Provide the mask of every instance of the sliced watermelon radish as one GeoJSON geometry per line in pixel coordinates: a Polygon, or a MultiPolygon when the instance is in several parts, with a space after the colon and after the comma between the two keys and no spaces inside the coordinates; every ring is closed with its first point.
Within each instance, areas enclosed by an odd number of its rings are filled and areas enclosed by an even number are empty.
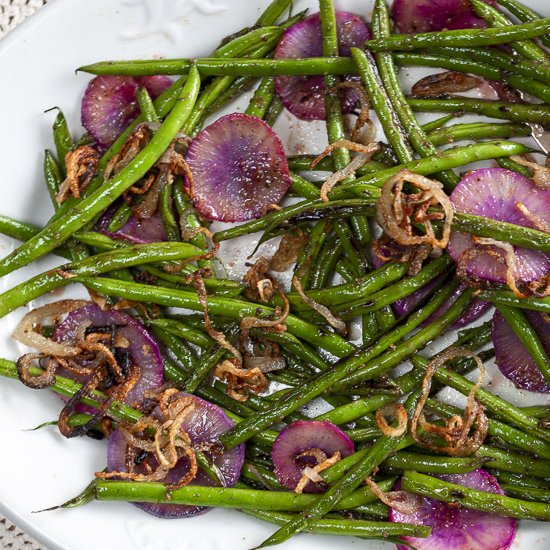
{"type": "MultiPolygon", "coordinates": [[[[277,93],[288,110],[300,119],[307,120],[322,120],[326,119],[325,106],[325,85],[323,76],[280,76],[275,79],[277,93]]],[[[300,58],[317,57],[323,55],[320,14],[316,13],[306,18],[287,29],[277,47],[274,56],[276,58],[300,58]]],[[[365,23],[361,17],[350,13],[337,11],[336,16],[339,50],[340,55],[349,56],[351,47],[360,46],[370,38],[370,33],[365,23]]],[[[345,112],[351,112],[357,101],[357,97],[353,91],[347,90],[342,92],[342,107],[345,112]]]]}
{"type": "MultiPolygon", "coordinates": [[[[116,348],[116,353],[128,358],[131,364],[139,366],[141,373],[140,377],[134,386],[128,393],[124,401],[130,406],[141,401],[146,391],[160,386],[163,381],[163,366],[161,354],[158,346],[140,322],[133,317],[123,312],[115,310],[102,310],[95,304],[90,304],[71,312],[61,324],[55,330],[53,339],[58,342],[74,342],[79,328],[83,323],[91,322],[91,326],[107,328],[114,327],[117,334],[126,340],[130,345],[126,348],[116,348]]],[[[79,375],[61,368],[58,373],[83,384],[89,381],[92,375],[79,375]]],[[[79,406],[77,410],[90,412],[94,410],[84,406],[79,406]]],[[[109,389],[100,387],[98,389],[109,389]]]]}
{"type": "MultiPolygon", "coordinates": [[[[324,458],[330,458],[338,451],[343,459],[354,453],[354,444],[346,434],[337,426],[327,421],[299,420],[290,424],[280,432],[273,445],[272,452],[272,458],[275,473],[279,482],[285,487],[294,490],[302,478],[304,469],[308,467],[313,467],[320,463],[324,458]]],[[[322,492],[325,488],[310,480],[304,488],[304,492],[315,493],[322,492]]]]}
{"type": "MultiPolygon", "coordinates": [[[[537,229],[541,229],[540,223],[550,224],[550,190],[538,187],[529,179],[515,172],[500,168],[486,168],[467,173],[449,196],[457,212],[463,212],[537,229]]],[[[472,235],[452,231],[447,250],[454,261],[458,262],[463,254],[475,247],[481,249],[480,253],[467,261],[465,266],[467,275],[483,280],[503,284],[507,282],[506,274],[505,251],[495,246],[478,245],[472,242],[472,235]],[[502,256],[502,262],[495,258],[494,253],[502,256]]],[[[515,258],[515,267],[512,273],[515,282],[530,282],[538,280],[550,271],[550,254],[514,246],[515,258]]]]}
{"type": "MultiPolygon", "coordinates": [[[[516,387],[530,391],[542,393],[550,393],[550,389],[534,360],[501,314],[496,310],[493,317],[492,338],[495,350],[495,361],[499,369],[504,376],[513,382],[516,387]]],[[[550,355],[550,324],[541,313],[525,310],[523,313],[539,337],[546,352],[550,355]]]]}
{"type": "Polygon", "coordinates": [[[199,133],[192,142],[187,152],[186,159],[194,181],[186,180],[188,192],[198,213],[206,219],[228,222],[244,221],[256,218],[262,215],[273,205],[278,203],[292,184],[282,142],[270,126],[257,117],[238,113],[234,113],[222,117],[199,133]]]}
{"type": "MultiPolygon", "coordinates": [[[[235,485],[239,478],[244,459],[244,445],[242,444],[229,451],[221,451],[222,447],[219,437],[233,426],[233,422],[221,408],[193,395],[194,408],[182,423],[181,430],[188,435],[194,448],[200,448],[217,468],[225,482],[223,486],[230,487],[235,485]],[[213,451],[205,450],[209,448],[213,451]]],[[[158,517],[172,519],[193,516],[209,510],[209,508],[193,506],[170,504],[136,503],[138,507],[147,512],[158,517]]],[[[109,471],[127,472],[126,455],[127,442],[121,430],[116,430],[109,437],[108,447],[107,464],[109,471]]],[[[166,483],[175,483],[188,472],[189,464],[187,458],[182,458],[162,481],[166,483]]],[[[145,462],[154,470],[158,464],[154,456],[151,452],[149,456],[141,456],[142,462],[134,468],[135,473],[145,473],[145,462]]],[[[215,486],[214,481],[200,470],[190,485],[215,486]]],[[[157,407],[151,416],[162,419],[161,410],[157,407]]]]}
{"type": "Polygon", "coordinates": [[[96,229],[103,234],[112,238],[126,240],[138,244],[142,244],[156,242],[163,242],[167,240],[166,232],[165,232],[161,217],[158,211],[148,218],[138,220],[132,215],[128,221],[122,228],[115,232],[111,232],[107,229],[112,218],[113,212],[112,210],[106,213],[97,225],[96,229]]]}
{"type": "MultiPolygon", "coordinates": [[[[415,33],[437,31],[448,29],[479,28],[488,26],[485,21],[475,16],[468,0],[394,0],[392,7],[392,17],[397,31],[401,33],[415,33]]],[[[487,3],[496,6],[494,0],[483,0],[487,3]]]]}
{"type": "Polygon", "coordinates": [[[140,112],[136,98],[136,91],[141,87],[145,87],[153,99],[157,97],[173,83],[170,78],[163,76],[156,76],[136,78],[125,76],[97,76],[89,83],[82,100],[81,113],[82,124],[102,149],[109,147],[121,133],[140,112]]]}
{"type": "MultiPolygon", "coordinates": [[[[442,502],[434,499],[423,497],[421,509],[411,514],[402,514],[390,508],[390,521],[395,522],[429,526],[433,529],[428,538],[402,537],[405,541],[418,550],[506,550],[510,548],[516,533],[516,520],[510,518],[468,509],[456,504],[442,502]]],[[[465,474],[442,475],[437,476],[445,481],[482,491],[502,495],[503,492],[495,478],[483,470],[479,469],[465,474]]],[[[406,546],[400,545],[397,550],[407,550],[406,546]]]]}

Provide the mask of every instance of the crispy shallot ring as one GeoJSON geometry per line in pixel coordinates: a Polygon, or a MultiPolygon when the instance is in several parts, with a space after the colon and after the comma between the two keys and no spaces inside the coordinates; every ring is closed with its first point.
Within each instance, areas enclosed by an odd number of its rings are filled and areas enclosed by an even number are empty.
{"type": "Polygon", "coordinates": [[[542,166],[536,163],[530,161],[521,156],[512,156],[509,158],[519,164],[527,167],[531,169],[533,173],[531,178],[537,187],[544,189],[550,189],[550,168],[547,166],[542,166]]]}
{"type": "Polygon", "coordinates": [[[405,246],[413,245],[428,244],[434,247],[444,249],[448,244],[454,213],[454,208],[449,198],[443,190],[441,183],[411,172],[407,170],[402,170],[386,182],[382,188],[380,198],[377,203],[377,212],[376,219],[387,234],[399,244],[405,246]],[[434,218],[444,220],[441,238],[436,238],[431,222],[434,218]],[[403,193],[404,183],[411,183],[421,191],[415,194],[403,193]],[[413,227],[411,217],[415,222],[424,224],[425,234],[413,234],[413,227]],[[429,213],[428,209],[437,204],[441,205],[443,212],[429,213]]]}
{"type": "Polygon", "coordinates": [[[422,497],[418,495],[404,491],[392,491],[384,493],[372,478],[370,476],[365,479],[365,483],[379,500],[391,508],[400,513],[408,515],[418,512],[422,505],[422,497]]]}
{"type": "Polygon", "coordinates": [[[217,366],[212,374],[227,383],[227,393],[236,400],[240,402],[247,401],[249,392],[260,393],[266,390],[269,382],[263,373],[260,368],[245,369],[238,367],[231,360],[225,360],[217,366]]]}
{"type": "Polygon", "coordinates": [[[79,355],[82,351],[80,347],[72,346],[65,343],[59,343],[43,336],[36,332],[35,328],[40,326],[40,322],[45,318],[52,317],[58,317],[89,304],[89,301],[79,300],[61,300],[63,301],[54,302],[30,311],[25,315],[16,328],[12,336],[16,341],[27,346],[35,348],[41,353],[58,357],[69,357],[79,355]]]}
{"type": "Polygon", "coordinates": [[[360,110],[350,135],[351,142],[368,144],[373,141],[375,134],[375,128],[374,124],[370,118],[370,110],[371,106],[369,97],[362,83],[357,81],[345,81],[338,83],[335,87],[335,89],[353,89],[359,98],[360,110]],[[361,142],[361,130],[365,125],[369,125],[369,132],[365,139],[361,142]]]}
{"type": "Polygon", "coordinates": [[[476,354],[463,348],[450,348],[437,356],[429,362],[422,383],[422,394],[415,408],[411,421],[411,434],[417,443],[432,450],[459,457],[469,456],[477,451],[484,441],[488,431],[488,420],[482,405],[475,400],[476,393],[482,386],[484,380],[485,370],[483,363],[476,354]],[[474,359],[479,369],[478,378],[468,395],[463,417],[453,416],[449,419],[444,427],[431,424],[425,419],[423,410],[430,393],[432,379],[437,369],[449,361],[459,357],[466,357],[474,359]],[[428,433],[435,433],[445,439],[449,445],[442,447],[418,436],[418,424],[428,433]],[[469,432],[476,422],[474,433],[470,437],[469,432]]]}
{"type": "Polygon", "coordinates": [[[307,466],[303,469],[301,478],[293,491],[297,494],[302,494],[304,489],[310,481],[319,483],[320,482],[324,482],[324,479],[318,474],[341,460],[341,453],[337,450],[331,457],[327,458],[326,454],[318,449],[311,449],[303,452],[297,457],[306,456],[313,456],[317,459],[322,457],[322,460],[318,462],[318,464],[312,467],[307,466]],[[322,454],[315,454],[315,451],[318,451],[322,454]]]}
{"type": "Polygon", "coordinates": [[[72,151],[68,151],[65,156],[65,161],[67,177],[60,185],[55,198],[58,204],[65,202],[71,193],[78,200],[82,191],[87,187],[94,176],[95,176],[99,159],[99,153],[92,147],[88,145],[83,145],[72,151]]]}
{"type": "Polygon", "coordinates": [[[389,437],[398,437],[407,432],[408,415],[404,405],[398,402],[393,402],[377,410],[375,415],[377,424],[383,434],[389,437]],[[386,417],[391,415],[395,417],[398,423],[398,427],[393,427],[387,422],[386,417]]]}
{"type": "Polygon", "coordinates": [[[51,386],[55,383],[56,377],[56,371],[60,363],[48,355],[41,353],[29,353],[18,358],[16,364],[18,376],[21,382],[28,387],[35,389],[43,389],[51,386]],[[34,366],[34,361],[36,360],[40,361],[42,359],[48,359],[46,366],[41,374],[37,375],[31,375],[28,370],[34,366]]]}
{"type": "Polygon", "coordinates": [[[303,302],[319,314],[340,334],[347,335],[347,326],[344,321],[333,314],[328,307],[316,302],[305,294],[298,277],[294,276],[292,280],[292,283],[303,302]]]}

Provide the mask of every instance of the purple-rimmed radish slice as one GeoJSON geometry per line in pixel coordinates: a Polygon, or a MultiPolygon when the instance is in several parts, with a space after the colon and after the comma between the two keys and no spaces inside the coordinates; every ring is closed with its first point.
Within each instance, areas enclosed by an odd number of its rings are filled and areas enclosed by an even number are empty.
{"type": "MultiPolygon", "coordinates": [[[[296,488],[302,478],[305,467],[313,468],[324,459],[330,458],[338,451],[342,459],[354,453],[354,444],[346,434],[337,426],[327,421],[299,420],[290,424],[280,432],[274,443],[272,450],[272,458],[275,474],[282,485],[292,490],[296,488]]],[[[305,487],[304,492],[314,493],[323,492],[325,488],[316,483],[309,481],[305,487]]]]}
{"type": "MultiPolygon", "coordinates": [[[[486,21],[475,16],[468,0],[394,0],[392,7],[392,17],[397,31],[401,33],[414,33],[438,31],[445,29],[458,29],[487,27],[486,21]]],[[[487,4],[496,5],[493,0],[485,0],[487,4]]]]}
{"type": "Polygon", "coordinates": [[[192,142],[187,152],[186,159],[193,177],[193,181],[186,180],[187,188],[196,210],[206,219],[228,222],[244,221],[260,217],[273,205],[280,201],[288,189],[291,183],[287,162],[282,142],[277,135],[267,124],[257,117],[244,114],[234,113],[222,117],[199,133],[192,142]]]}
{"type": "MultiPolygon", "coordinates": [[[[468,509],[459,505],[442,502],[434,499],[423,497],[421,509],[411,514],[402,514],[390,508],[390,521],[395,522],[429,526],[433,529],[428,538],[403,537],[401,538],[418,550],[505,550],[509,549],[514,539],[516,531],[516,520],[511,518],[468,509]]],[[[445,481],[485,492],[503,495],[503,492],[495,478],[483,470],[479,469],[468,473],[436,476],[445,481]]],[[[399,545],[397,550],[407,550],[407,546],[399,545]]]]}
{"type": "Polygon", "coordinates": [[[136,78],[125,76],[118,76],[108,75],[95,77],[89,84],[84,94],[81,109],[82,124],[102,149],[109,147],[121,133],[140,112],[136,98],[136,91],[141,87],[145,87],[153,99],[157,97],[173,83],[170,78],[163,76],[156,76],[136,78]]]}
{"type": "MultiPolygon", "coordinates": [[[[55,330],[53,339],[58,342],[75,342],[79,328],[83,323],[88,324],[92,327],[100,327],[104,331],[113,326],[116,336],[126,343],[127,347],[115,348],[117,359],[124,361],[129,360],[131,365],[136,365],[140,368],[141,374],[135,385],[128,393],[124,401],[130,406],[141,401],[146,391],[160,386],[163,381],[163,366],[161,354],[158,346],[148,333],[141,323],[131,316],[123,312],[115,310],[103,310],[95,304],[90,304],[71,312],[61,324],[55,330]]],[[[59,373],[82,384],[86,383],[92,375],[79,375],[73,372],[60,369],[59,373]]],[[[90,411],[89,407],[79,406],[78,410],[90,411]]],[[[99,386],[98,389],[107,391],[110,389],[99,386]]]]}
{"type": "MultiPolygon", "coordinates": [[[[516,387],[534,392],[545,393],[550,393],[550,389],[538,367],[528,351],[523,345],[510,326],[499,312],[495,311],[493,318],[492,331],[492,339],[495,351],[495,361],[501,373],[507,378],[513,382],[516,387]]],[[[548,354],[550,354],[550,324],[540,312],[524,310],[524,314],[534,330],[538,335],[542,345],[548,354]]]]}
{"type": "Polygon", "coordinates": [[[151,216],[142,220],[138,220],[132,215],[128,221],[122,228],[115,232],[111,232],[107,229],[112,218],[112,211],[106,213],[97,225],[97,230],[105,235],[115,239],[121,239],[138,244],[143,244],[155,242],[165,242],[167,238],[160,214],[156,212],[151,216]]]}
{"type": "MultiPolygon", "coordinates": [[[[307,120],[322,120],[326,119],[325,104],[325,85],[323,76],[280,76],[275,79],[277,93],[288,110],[300,119],[307,120]]],[[[276,58],[305,58],[322,56],[322,37],[320,17],[317,13],[306,18],[287,29],[277,47],[274,56],[276,58]]],[[[351,47],[360,46],[370,38],[370,33],[365,23],[361,17],[350,13],[337,11],[336,16],[339,50],[340,55],[349,56],[351,47]]],[[[353,92],[348,90],[342,94],[342,107],[345,112],[351,112],[357,101],[357,97],[353,92]]]]}
{"type": "MultiPolygon", "coordinates": [[[[203,451],[220,473],[226,487],[232,487],[238,481],[244,460],[244,445],[242,444],[228,451],[221,451],[222,447],[219,437],[233,426],[233,422],[221,408],[193,395],[194,408],[183,422],[181,428],[189,437],[194,448],[213,449],[203,451]]],[[[136,503],[138,507],[147,512],[158,517],[172,519],[197,515],[210,509],[204,507],[170,504],[136,503]]],[[[126,463],[126,440],[121,431],[117,430],[109,436],[107,461],[109,471],[115,471],[124,472],[128,471],[126,463]]],[[[166,483],[176,483],[188,470],[189,466],[188,459],[182,457],[162,481],[166,483]]],[[[134,473],[145,473],[145,462],[155,470],[157,463],[154,454],[147,456],[141,456],[142,462],[134,468],[134,473]]],[[[215,486],[214,481],[200,470],[190,485],[215,486]]],[[[153,417],[163,418],[158,407],[153,413],[153,417]]]]}
{"type": "MultiPolygon", "coordinates": [[[[550,224],[550,191],[536,186],[533,181],[515,172],[500,168],[487,168],[468,172],[462,179],[453,191],[450,198],[457,212],[462,212],[541,230],[540,224],[550,224]]],[[[447,250],[453,260],[458,263],[463,254],[475,247],[480,248],[480,253],[464,262],[467,275],[486,281],[505,284],[507,280],[506,252],[502,249],[494,246],[484,246],[473,243],[471,235],[452,231],[447,250]],[[502,262],[495,258],[494,253],[502,256],[502,262]]],[[[538,280],[550,271],[550,254],[514,246],[515,266],[511,274],[516,282],[530,282],[538,280]]]]}

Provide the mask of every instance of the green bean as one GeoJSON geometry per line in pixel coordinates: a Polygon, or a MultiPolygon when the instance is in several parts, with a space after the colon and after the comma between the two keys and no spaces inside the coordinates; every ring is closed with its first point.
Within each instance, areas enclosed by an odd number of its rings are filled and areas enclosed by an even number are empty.
{"type": "Polygon", "coordinates": [[[156,338],[169,349],[182,367],[187,372],[192,372],[197,366],[197,360],[192,350],[185,340],[171,333],[170,333],[159,327],[153,327],[152,331],[156,338]]]}
{"type": "MultiPolygon", "coordinates": [[[[483,3],[478,0],[471,0],[475,13],[493,27],[502,28],[514,25],[503,13],[492,6],[483,3]]],[[[546,61],[548,57],[534,42],[528,40],[524,41],[510,42],[510,46],[518,53],[528,59],[539,61],[546,61]]]]}
{"type": "Polygon", "coordinates": [[[353,201],[349,200],[324,202],[320,200],[305,200],[277,211],[272,212],[265,215],[258,219],[247,222],[240,225],[214,234],[214,241],[219,242],[263,230],[270,229],[276,227],[284,222],[291,221],[293,218],[303,220],[315,219],[328,210],[330,214],[336,213],[341,209],[345,209],[345,214],[349,214],[365,212],[371,212],[374,202],[367,199],[353,201]]]}
{"type": "Polygon", "coordinates": [[[451,114],[435,119],[424,124],[421,127],[424,132],[428,133],[432,132],[441,128],[448,122],[456,118],[455,115],[451,114]]]}
{"type": "Polygon", "coordinates": [[[46,150],[45,152],[43,168],[44,172],[44,178],[46,185],[52,204],[57,204],[57,194],[60,186],[63,180],[61,169],[59,165],[53,156],[50,151],[46,150]]]}
{"type": "Polygon", "coordinates": [[[462,140],[497,139],[507,139],[513,137],[523,137],[531,135],[532,129],[526,125],[510,123],[466,123],[440,128],[433,131],[428,134],[430,141],[436,146],[438,146],[462,140]]]}
{"type": "Polygon", "coordinates": [[[501,158],[497,160],[498,165],[503,168],[514,171],[526,177],[530,178],[532,174],[528,167],[521,165],[509,158],[501,158]]]}
{"type": "Polygon", "coordinates": [[[543,313],[550,313],[550,297],[539,298],[535,297],[517,298],[513,292],[501,290],[488,290],[480,292],[479,297],[482,300],[489,301],[495,304],[542,312],[543,313]]]}
{"type": "Polygon", "coordinates": [[[136,92],[136,96],[141,113],[145,121],[153,123],[154,122],[158,122],[160,120],[151,97],[145,87],[141,87],[136,92]]]}
{"type": "Polygon", "coordinates": [[[485,467],[517,474],[525,474],[536,477],[545,478],[550,477],[550,461],[541,458],[533,459],[532,455],[523,454],[513,452],[509,449],[504,449],[487,445],[482,445],[478,451],[479,455],[491,460],[487,462],[485,467]]]}
{"type": "Polygon", "coordinates": [[[202,383],[211,370],[215,368],[225,355],[226,355],[227,351],[216,343],[208,351],[201,355],[200,362],[190,375],[182,389],[187,393],[194,393],[202,383]]]}
{"type": "MultiPolygon", "coordinates": [[[[419,155],[425,157],[435,154],[436,150],[420,126],[401,89],[392,55],[388,52],[378,52],[375,56],[383,86],[389,97],[390,103],[406,131],[410,143],[419,155]]],[[[374,7],[372,25],[373,34],[374,38],[382,38],[390,36],[391,28],[389,15],[385,0],[377,0],[374,7]]],[[[457,176],[449,170],[435,176],[452,189],[458,182],[457,176]]],[[[393,147],[400,163],[409,162],[413,160],[412,152],[408,148],[403,153],[411,153],[404,156],[395,146],[393,147]]]]}
{"type": "Polygon", "coordinates": [[[16,220],[7,216],[0,215],[0,233],[14,239],[24,242],[30,239],[40,232],[41,230],[38,226],[16,220]]]}
{"type": "Polygon", "coordinates": [[[53,126],[53,132],[54,142],[56,149],[58,161],[64,172],[65,172],[65,162],[66,154],[71,151],[73,144],[73,140],[70,133],[66,119],[62,111],[59,108],[53,126]]]}
{"type": "MultiPolygon", "coordinates": [[[[540,16],[536,13],[526,6],[520,3],[515,0],[499,0],[499,4],[505,8],[513,15],[518,18],[522,22],[528,22],[533,21],[540,20],[540,16]]],[[[548,35],[544,35],[539,38],[542,43],[548,47],[550,46],[550,38],[548,35]]]]}
{"type": "Polygon", "coordinates": [[[330,220],[321,220],[313,225],[310,231],[308,241],[304,249],[303,257],[297,262],[294,273],[301,284],[302,288],[307,289],[309,285],[309,280],[314,262],[315,262],[330,230],[331,230],[332,224],[330,220]]]}
{"type": "Polygon", "coordinates": [[[149,319],[144,322],[148,326],[157,327],[182,339],[197,345],[202,348],[208,348],[213,342],[211,338],[205,333],[186,324],[179,319],[161,318],[156,319],[149,319]]]}
{"type": "Polygon", "coordinates": [[[526,487],[520,487],[513,485],[502,483],[500,483],[501,488],[507,496],[511,496],[520,499],[530,501],[541,502],[550,504],[550,490],[547,488],[542,489],[526,487]]]}
{"type": "Polygon", "coordinates": [[[472,113],[498,119],[503,119],[518,122],[529,122],[547,125],[550,123],[550,107],[546,105],[532,104],[517,104],[498,101],[463,98],[447,98],[445,99],[409,99],[410,106],[416,111],[457,112],[468,113],[472,113]]]}
{"type": "Polygon", "coordinates": [[[108,224],[107,229],[110,232],[115,233],[122,229],[130,219],[132,216],[132,211],[130,206],[124,201],[115,211],[111,219],[108,224]]]}
{"type": "Polygon", "coordinates": [[[273,0],[264,11],[261,15],[256,22],[256,26],[260,27],[274,24],[279,18],[292,4],[292,0],[273,0]]]}
{"type": "Polygon", "coordinates": [[[292,180],[291,190],[299,196],[307,199],[314,200],[319,197],[320,190],[312,183],[308,181],[299,175],[292,172],[290,173],[292,180]]]}
{"type": "Polygon", "coordinates": [[[454,503],[471,509],[522,519],[550,520],[550,508],[545,504],[516,499],[501,495],[480,491],[459,485],[449,483],[423,474],[407,471],[402,478],[402,490],[408,491],[441,501],[454,503]]]}
{"type": "MultiPolygon", "coordinates": [[[[550,432],[545,431],[538,428],[538,420],[530,416],[507,401],[491,393],[483,388],[480,388],[476,394],[476,399],[498,418],[505,420],[517,427],[544,439],[546,441],[550,441],[550,432]]],[[[436,380],[453,388],[464,395],[468,395],[474,384],[467,380],[462,376],[443,367],[439,367],[434,375],[436,380]]],[[[413,367],[425,371],[428,363],[425,359],[417,355],[412,358],[413,367]]]]}
{"type": "Polygon", "coordinates": [[[181,100],[173,109],[149,143],[135,158],[131,163],[94,193],[83,199],[67,214],[49,225],[43,230],[0,261],[0,277],[24,266],[51,251],[92,220],[123,193],[127,189],[147,173],[168,146],[191,112],[200,87],[200,80],[197,70],[193,69],[181,95],[181,100]]]}
{"type": "Polygon", "coordinates": [[[463,47],[488,46],[513,42],[537,37],[548,33],[549,18],[532,22],[499,28],[466,29],[410,34],[397,34],[386,38],[369,40],[365,43],[366,48],[372,51],[382,51],[409,50],[440,47],[463,47]]]}
{"type": "Polygon", "coordinates": [[[259,117],[263,119],[275,94],[275,82],[273,77],[264,77],[253,95],[245,112],[250,115],[259,117]]]}
{"type": "Polygon", "coordinates": [[[81,274],[79,275],[91,276],[127,267],[148,263],[171,260],[180,260],[192,257],[197,254],[197,248],[183,243],[151,243],[143,245],[136,245],[107,252],[90,257],[83,260],[62,266],[57,270],[49,270],[30,279],[3,293],[0,297],[0,317],[38,297],[57,288],[63,287],[71,282],[71,275],[81,274]]]}
{"type": "Polygon", "coordinates": [[[309,287],[312,290],[317,290],[326,287],[334,273],[336,263],[342,253],[342,244],[335,239],[327,240],[317,259],[316,264],[312,267],[311,279],[309,287]]]}
{"type": "Polygon", "coordinates": [[[515,486],[535,488],[536,489],[544,488],[548,489],[550,487],[547,480],[543,480],[532,477],[528,477],[523,475],[519,475],[513,474],[506,472],[501,472],[495,470],[491,472],[500,482],[515,486]]]}
{"type": "MultiPolygon", "coordinates": [[[[77,277],[71,278],[71,282],[80,282],[86,286],[104,294],[118,296],[129,299],[169,306],[191,309],[195,311],[203,311],[196,293],[182,290],[171,289],[121,281],[114,281],[104,278],[77,277]]],[[[344,339],[333,333],[324,333],[316,327],[290,314],[286,321],[286,326],[291,333],[338,356],[344,355],[353,351],[355,347],[344,339]]],[[[239,319],[243,316],[268,316],[274,313],[273,309],[261,305],[223,297],[208,296],[208,310],[214,315],[219,315],[229,318],[239,319]]]]}
{"type": "Polygon", "coordinates": [[[410,162],[413,158],[413,154],[409,144],[402,125],[387,95],[379,76],[373,56],[370,52],[366,52],[357,48],[351,48],[351,54],[359,69],[360,74],[374,109],[383,127],[386,136],[401,162],[410,162]]]}
{"type": "Polygon", "coordinates": [[[490,141],[482,143],[472,144],[460,147],[450,148],[433,155],[358,178],[350,184],[342,184],[331,193],[331,200],[339,199],[347,194],[352,193],[356,195],[363,196],[371,191],[373,187],[381,187],[391,177],[404,169],[423,175],[428,175],[448,169],[479,161],[528,153],[529,149],[523,145],[509,141],[490,141]]]}
{"type": "Polygon", "coordinates": [[[511,308],[498,303],[496,307],[523,346],[528,352],[547,383],[550,383],[550,359],[541,341],[539,336],[521,310],[517,308],[511,308]]]}
{"type": "Polygon", "coordinates": [[[384,468],[392,470],[402,470],[413,469],[418,472],[434,474],[455,474],[466,473],[482,467],[486,461],[482,458],[474,456],[465,458],[454,458],[443,456],[437,456],[407,452],[400,451],[386,459],[381,465],[384,468]]]}
{"type": "Polygon", "coordinates": [[[181,241],[181,239],[179,227],[174,215],[172,198],[173,192],[173,183],[167,181],[159,194],[159,204],[158,206],[164,230],[168,241],[181,241]]]}

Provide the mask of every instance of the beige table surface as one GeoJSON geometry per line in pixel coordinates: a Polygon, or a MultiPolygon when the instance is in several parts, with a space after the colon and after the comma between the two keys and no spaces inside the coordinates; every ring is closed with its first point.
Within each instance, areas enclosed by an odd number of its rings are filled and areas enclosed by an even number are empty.
{"type": "MultiPolygon", "coordinates": [[[[15,27],[45,4],[47,0],[0,0],[0,38],[15,27]]],[[[0,514],[0,548],[8,548],[14,550],[46,550],[43,546],[26,534],[0,514]]]]}

